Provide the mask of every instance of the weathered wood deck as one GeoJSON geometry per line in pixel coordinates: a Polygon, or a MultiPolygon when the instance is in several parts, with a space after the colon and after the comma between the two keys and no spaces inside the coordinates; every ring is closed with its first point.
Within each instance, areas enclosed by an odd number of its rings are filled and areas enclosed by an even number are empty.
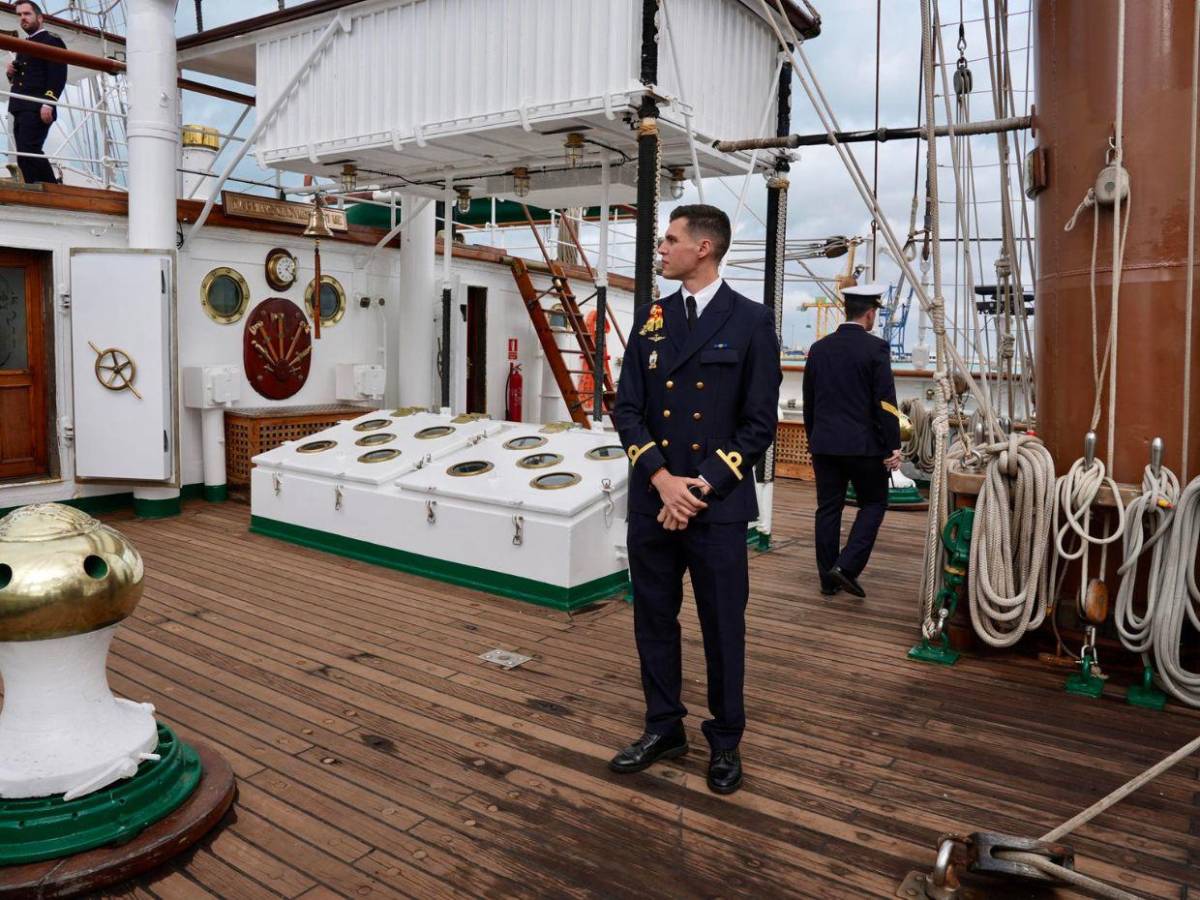
{"type": "MultiPolygon", "coordinates": [[[[1130,709],[1113,696],[1095,702],[1062,693],[1063,674],[1022,658],[964,659],[952,669],[910,663],[923,515],[891,513],[865,581],[866,602],[817,594],[810,549],[812,496],[804,486],[781,482],[774,549],[751,561],[745,788],[729,798],[712,795],[705,786],[706,749],[696,723],[704,712],[703,658],[695,610],[685,602],[685,695],[694,750],[684,759],[632,776],[611,775],[604,765],[614,750],[640,732],[642,706],[629,607],[617,601],[571,617],[249,535],[246,506],[189,504],[181,518],[161,522],[109,517],[141,549],[147,566],[145,599],[118,634],[109,666],[114,690],[152,703],[181,736],[205,739],[231,762],[239,778],[239,799],[220,831],[167,869],[123,889],[124,896],[256,898],[353,896],[888,897],[911,868],[930,868],[939,832],[986,829],[1037,836],[1195,736],[1200,716],[1174,706],[1165,714],[1130,709]],[[496,647],[532,654],[536,660],[510,672],[486,665],[477,655],[496,647]]],[[[1198,896],[1200,857],[1195,761],[1189,761],[1071,837],[1082,869],[1153,897],[1198,896]]]]}

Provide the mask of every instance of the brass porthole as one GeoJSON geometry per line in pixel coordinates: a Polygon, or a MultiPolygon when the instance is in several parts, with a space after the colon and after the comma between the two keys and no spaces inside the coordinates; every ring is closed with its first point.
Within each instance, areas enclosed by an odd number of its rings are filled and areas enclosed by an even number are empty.
{"type": "MultiPolygon", "coordinates": [[[[322,326],[331,326],[337,324],[344,316],[346,308],[346,297],[344,289],[337,279],[329,275],[322,275],[322,284],[320,296],[321,322],[322,326]]],[[[305,294],[305,304],[311,317],[313,313],[313,298],[315,283],[314,279],[308,283],[305,294]]]]}
{"type": "Polygon", "coordinates": [[[545,452],[528,455],[518,461],[517,465],[522,468],[533,469],[548,468],[557,465],[563,461],[563,457],[558,454],[545,452]]]}
{"type": "Polygon", "coordinates": [[[354,430],[360,432],[374,431],[386,427],[392,423],[390,419],[370,419],[353,426],[354,430]]]}
{"type": "Polygon", "coordinates": [[[561,471],[544,474],[533,479],[530,484],[533,488],[541,490],[554,490],[567,488],[579,483],[583,478],[578,474],[570,472],[561,471]]]}
{"type": "Polygon", "coordinates": [[[585,457],[590,460],[607,461],[626,457],[626,452],[620,445],[604,445],[592,449],[586,452],[585,457]]]}
{"type": "Polygon", "coordinates": [[[388,461],[400,456],[402,451],[393,448],[372,450],[359,456],[358,462],[367,464],[380,463],[388,461]]]}
{"type": "Polygon", "coordinates": [[[250,290],[246,279],[233,268],[223,266],[212,269],[204,278],[201,285],[201,300],[205,313],[217,324],[231,324],[240,320],[248,307],[250,296],[250,290]]]}
{"type": "Polygon", "coordinates": [[[424,440],[428,440],[440,438],[450,435],[455,431],[454,427],[444,426],[433,426],[422,429],[416,432],[414,436],[418,439],[424,440]]]}
{"type": "Polygon", "coordinates": [[[546,438],[535,435],[527,435],[513,438],[505,442],[502,446],[506,449],[515,450],[525,450],[537,448],[545,445],[548,441],[546,438]]]}
{"type": "Polygon", "coordinates": [[[395,418],[406,417],[419,413],[428,411],[424,407],[414,406],[410,406],[406,407],[401,407],[394,410],[389,414],[395,418]]]}
{"type": "Polygon", "coordinates": [[[483,474],[492,470],[494,465],[491,462],[483,460],[472,460],[462,462],[451,466],[446,470],[448,475],[455,477],[468,477],[483,474]]]}
{"type": "Polygon", "coordinates": [[[323,452],[337,446],[337,442],[332,440],[319,440],[306,443],[297,448],[297,452],[308,454],[323,452]]]}
{"type": "Polygon", "coordinates": [[[388,443],[396,439],[396,435],[388,433],[378,433],[365,436],[359,439],[355,442],[357,446],[371,447],[378,446],[388,443]]]}

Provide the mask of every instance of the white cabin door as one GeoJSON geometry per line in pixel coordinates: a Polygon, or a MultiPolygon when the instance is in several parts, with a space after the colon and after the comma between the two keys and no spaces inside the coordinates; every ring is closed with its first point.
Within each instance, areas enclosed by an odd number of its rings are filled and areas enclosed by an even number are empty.
{"type": "Polygon", "coordinates": [[[174,262],[172,255],[157,252],[76,250],[71,257],[71,305],[76,474],[78,480],[110,480],[177,485],[177,367],[175,359],[174,262]]]}

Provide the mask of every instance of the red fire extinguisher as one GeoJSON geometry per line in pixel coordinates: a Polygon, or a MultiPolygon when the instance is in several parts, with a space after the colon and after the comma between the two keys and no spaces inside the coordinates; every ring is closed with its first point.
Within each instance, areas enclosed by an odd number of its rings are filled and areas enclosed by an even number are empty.
{"type": "Polygon", "coordinates": [[[511,362],[506,382],[506,401],[505,420],[516,422],[522,421],[522,410],[523,378],[521,374],[521,363],[511,362]]]}

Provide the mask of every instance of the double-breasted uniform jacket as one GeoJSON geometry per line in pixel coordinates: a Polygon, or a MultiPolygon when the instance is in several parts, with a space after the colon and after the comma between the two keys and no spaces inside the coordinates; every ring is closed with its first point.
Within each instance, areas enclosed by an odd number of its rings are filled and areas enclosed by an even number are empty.
{"type": "MultiPolygon", "coordinates": [[[[48,61],[18,51],[14,62],[15,72],[10,88],[12,92],[56,101],[61,99],[67,76],[67,67],[65,63],[48,61]]],[[[39,101],[10,96],[8,107],[9,113],[38,112],[43,104],[39,101]]],[[[28,38],[29,41],[64,49],[66,45],[59,37],[43,29],[28,38]]]]}
{"type": "Polygon", "coordinates": [[[629,495],[630,513],[657,515],[663,504],[649,479],[662,466],[675,476],[703,477],[713,489],[696,521],[719,523],[749,522],[758,516],[753,469],[775,437],[781,372],[779,348],[771,309],[739,295],[724,282],[697,320],[694,330],[688,328],[683,296],[679,291],[636,311],[621,372],[613,418],[632,465],[629,495]]]}
{"type": "Polygon", "coordinates": [[[806,358],[803,385],[804,420],[810,453],[823,455],[887,457],[901,446],[898,412],[888,343],[858,325],[845,323],[831,334],[813,343],[806,358]]]}

